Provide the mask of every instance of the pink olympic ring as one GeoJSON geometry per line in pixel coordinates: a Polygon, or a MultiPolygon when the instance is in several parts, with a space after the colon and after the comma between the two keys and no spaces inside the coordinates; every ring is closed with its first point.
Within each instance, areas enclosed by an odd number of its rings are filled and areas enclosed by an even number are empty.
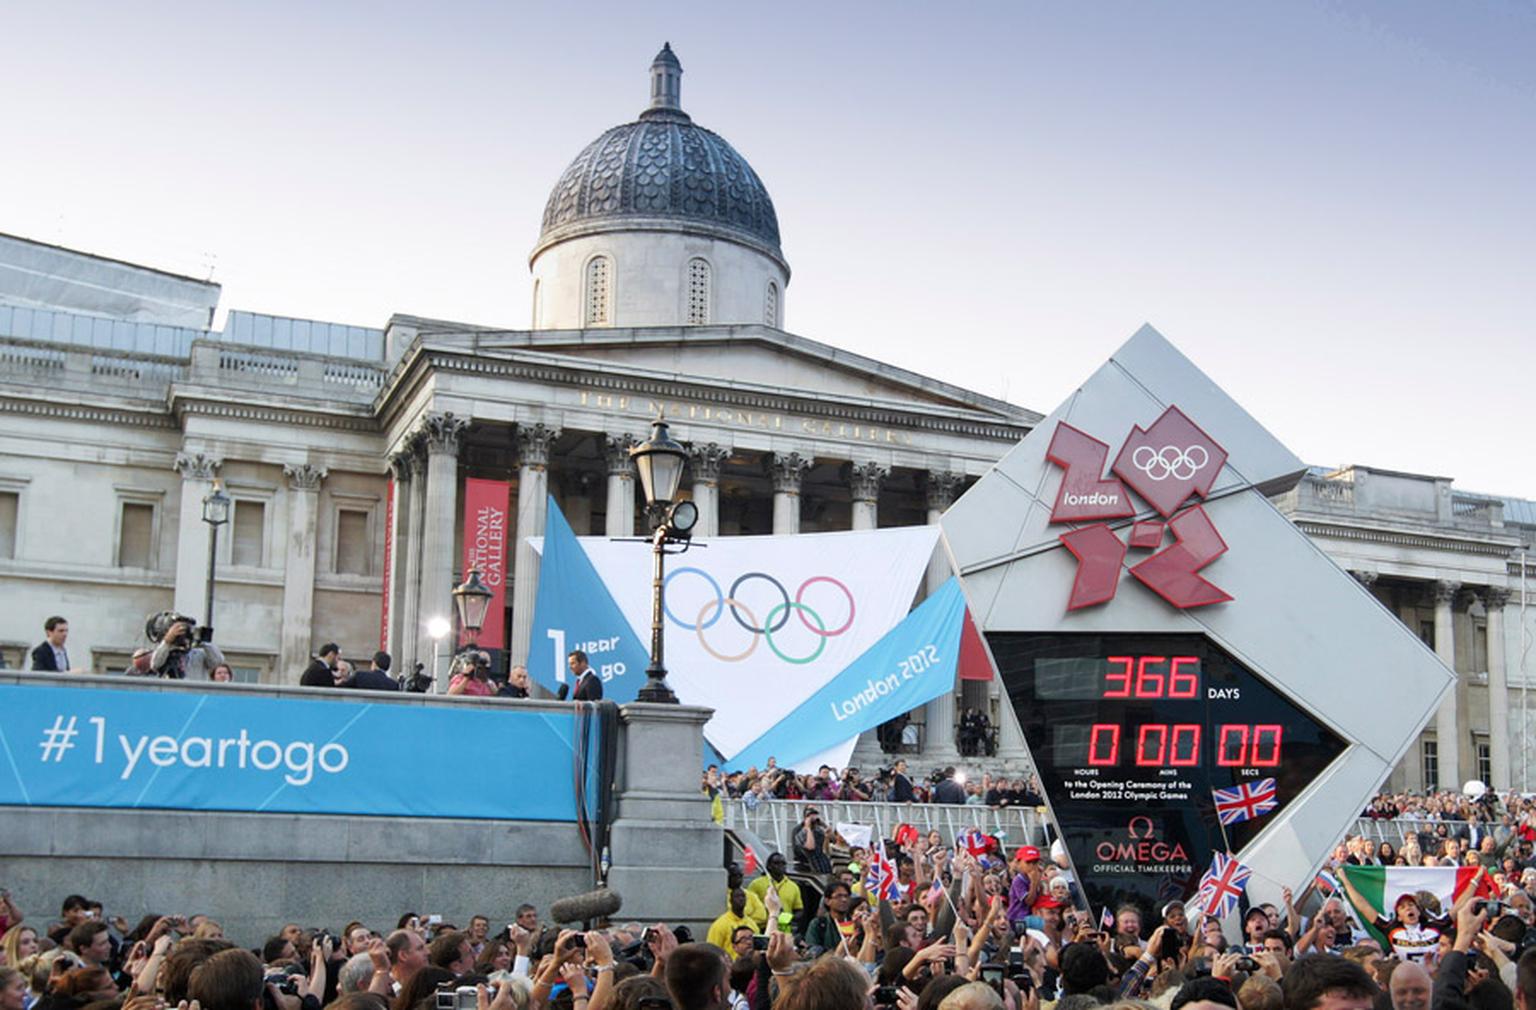
{"type": "Polygon", "coordinates": [[[844,624],[835,629],[824,630],[813,627],[807,619],[805,609],[798,610],[800,621],[812,633],[824,638],[835,637],[844,633],[851,625],[854,619],[856,607],[852,593],[841,581],[829,576],[817,576],[807,579],[799,588],[795,597],[795,603],[803,606],[803,596],[807,587],[816,582],[826,582],[834,585],[843,591],[848,600],[849,613],[844,624]]]}

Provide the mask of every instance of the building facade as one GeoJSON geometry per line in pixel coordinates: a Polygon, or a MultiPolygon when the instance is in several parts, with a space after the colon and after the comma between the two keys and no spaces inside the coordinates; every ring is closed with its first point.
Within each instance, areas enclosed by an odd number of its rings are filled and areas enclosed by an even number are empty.
{"type": "MultiPolygon", "coordinates": [[[[661,413],[692,453],[683,488],[701,508],[699,535],[787,534],[929,523],[1041,418],[1038,413],[789,332],[785,312],[790,273],[768,189],[736,150],[682,111],[680,62],[667,46],[651,65],[649,102],[636,120],[603,132],[556,181],[529,263],[534,281],[531,329],[511,331],[397,314],[380,330],[232,311],[216,330],[217,284],[0,235],[0,657],[21,666],[50,614],[69,618],[71,665],[97,672],[119,672],[145,640],[145,618],[170,608],[206,621],[210,551],[216,551],[215,636],[241,679],[293,684],[318,644],[334,640],[360,661],[382,646],[402,669],[439,664],[444,645],[427,634],[430,618],[450,616],[452,587],[462,579],[464,480],[507,480],[514,523],[505,623],[509,662],[528,655],[538,559],[524,538],[542,534],[551,496],[579,535],[634,536],[644,523],[628,451],[661,413]],[[200,509],[216,480],[235,501],[215,546],[200,509]]],[[[1465,673],[1456,698],[1393,779],[1405,787],[1468,778],[1485,764],[1492,784],[1523,782],[1525,733],[1512,699],[1524,693],[1517,567],[1536,527],[1530,504],[1461,494],[1443,480],[1356,470],[1309,478],[1277,503],[1341,564],[1371,581],[1373,591],[1465,673]]],[[[1012,719],[1001,719],[997,686],[967,682],[915,715],[923,760],[954,761],[957,711],[977,706],[1002,728],[1001,756],[1017,768],[1024,756],[1012,719]]],[[[881,757],[871,738],[855,754],[866,767],[881,757]]],[[[948,572],[936,557],[930,584],[948,572]]]]}

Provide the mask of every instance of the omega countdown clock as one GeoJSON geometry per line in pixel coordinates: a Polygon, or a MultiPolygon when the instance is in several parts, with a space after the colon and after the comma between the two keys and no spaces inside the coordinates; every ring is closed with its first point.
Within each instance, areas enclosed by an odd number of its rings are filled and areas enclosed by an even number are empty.
{"type": "Polygon", "coordinates": [[[1257,834],[1267,820],[1296,798],[1345,750],[1343,740],[1237,661],[1199,635],[1167,634],[992,634],[991,650],[1045,789],[1054,799],[1058,827],[1073,852],[1095,908],[1134,899],[1149,909],[1187,893],[1210,864],[1212,847],[1237,852],[1257,834]],[[1214,801],[1215,791],[1249,785],[1246,815],[1226,824],[1214,801]]]}
{"type": "Polygon", "coordinates": [[[1250,900],[1278,900],[1283,887],[1301,888],[1432,716],[1454,676],[1414,635],[1278,512],[1267,499],[1292,487],[1307,468],[1155,331],[1146,326],[948,510],[940,524],[1004,690],[1006,719],[1016,719],[1072,863],[1093,909],[1132,901],[1151,920],[1167,900],[1191,897],[1216,852],[1229,852],[1251,867],[1250,900]]]}

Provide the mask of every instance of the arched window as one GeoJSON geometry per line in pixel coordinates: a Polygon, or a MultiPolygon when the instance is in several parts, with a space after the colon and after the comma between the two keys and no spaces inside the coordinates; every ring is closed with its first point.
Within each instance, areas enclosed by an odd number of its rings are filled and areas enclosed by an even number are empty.
{"type": "Polygon", "coordinates": [[[779,293],[776,283],[770,280],[766,286],[764,305],[764,321],[767,326],[778,327],[779,311],[779,293]]]}
{"type": "Polygon", "coordinates": [[[710,265],[702,257],[689,260],[687,271],[687,324],[705,324],[709,323],[710,307],[710,265]]]}
{"type": "Polygon", "coordinates": [[[601,255],[592,258],[587,265],[585,283],[584,322],[585,326],[602,326],[611,325],[612,265],[609,257],[601,255]]]}

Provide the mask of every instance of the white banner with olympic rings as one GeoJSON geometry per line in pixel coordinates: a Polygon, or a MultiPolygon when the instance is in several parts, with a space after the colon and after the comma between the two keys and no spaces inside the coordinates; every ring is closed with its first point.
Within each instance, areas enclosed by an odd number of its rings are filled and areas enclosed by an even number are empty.
{"type": "MultiPolygon", "coordinates": [[[[708,741],[727,759],[764,734],[860,657],[910,612],[937,541],[938,527],[924,526],[868,531],[698,539],[687,553],[668,558],[665,592],[666,662],[669,683],[682,701],[716,709],[705,731],[708,741]]],[[[582,536],[577,543],[638,641],[649,641],[652,552],[647,544],[582,536]]],[[[536,643],[550,631],[534,627],[536,643]]]]}

